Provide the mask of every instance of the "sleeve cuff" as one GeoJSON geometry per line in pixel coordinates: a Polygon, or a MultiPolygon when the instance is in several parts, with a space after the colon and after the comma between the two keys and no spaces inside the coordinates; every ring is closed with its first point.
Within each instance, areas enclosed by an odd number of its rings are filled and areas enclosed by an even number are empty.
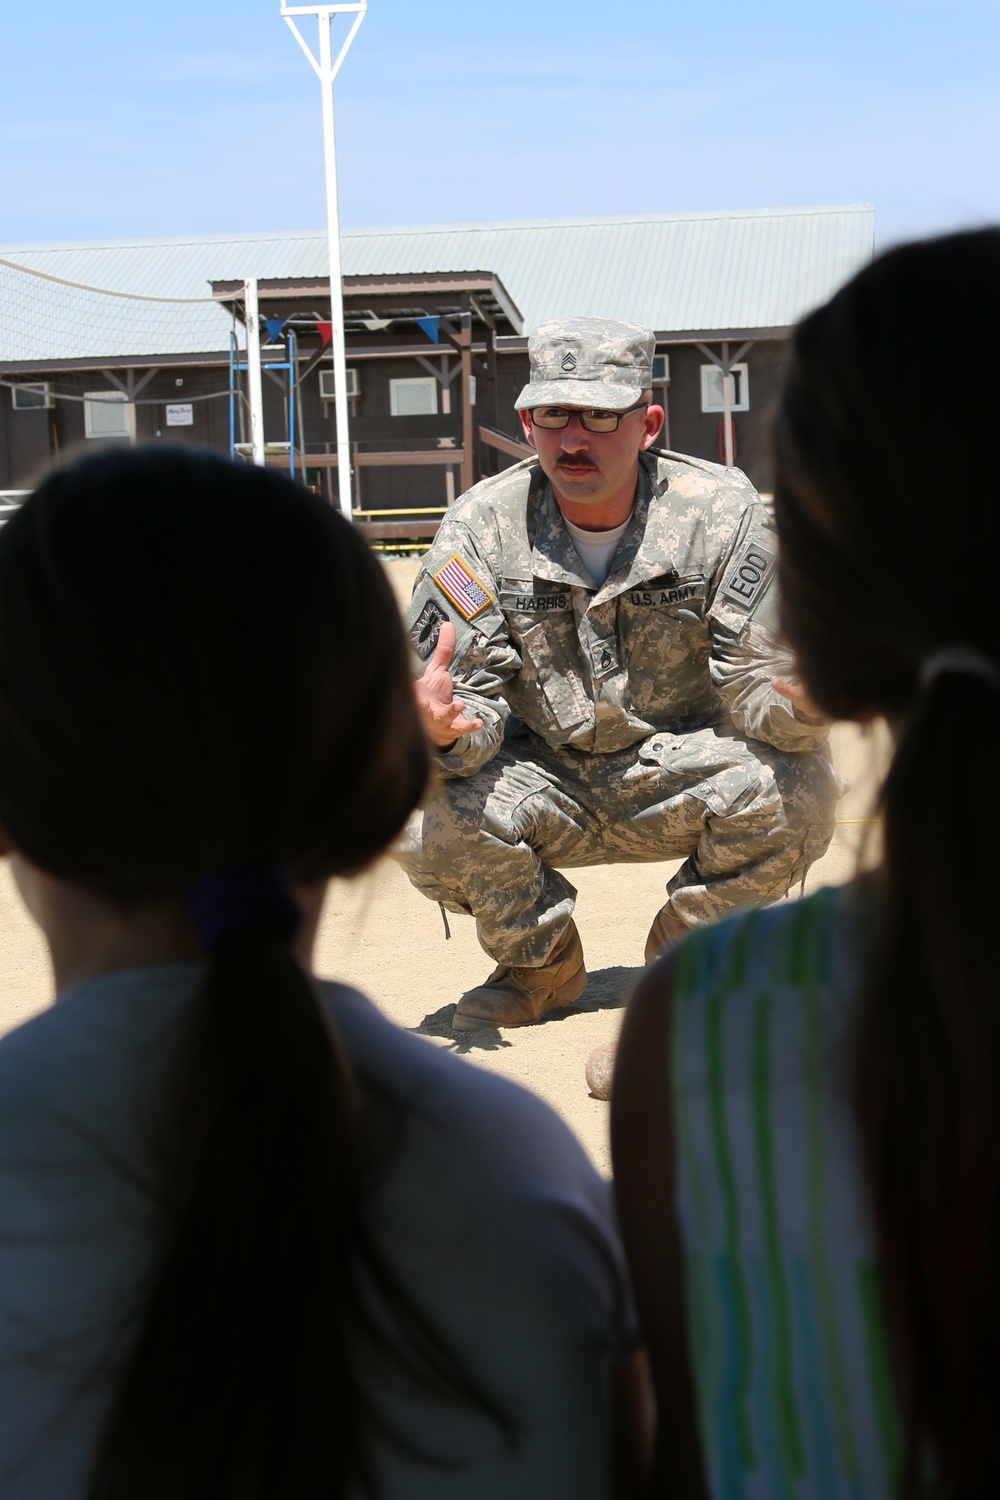
{"type": "Polygon", "coordinates": [[[466,734],[459,737],[448,751],[437,750],[437,758],[442,768],[449,771],[460,772],[465,769],[466,758],[473,741],[473,734],[466,734]]]}

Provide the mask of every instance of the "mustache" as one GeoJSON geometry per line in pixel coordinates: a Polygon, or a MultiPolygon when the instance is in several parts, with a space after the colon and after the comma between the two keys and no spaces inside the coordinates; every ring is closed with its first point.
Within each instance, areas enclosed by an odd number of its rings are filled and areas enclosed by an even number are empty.
{"type": "Polygon", "coordinates": [[[584,453],[565,453],[561,454],[557,464],[566,464],[572,467],[597,469],[598,465],[584,453]]]}

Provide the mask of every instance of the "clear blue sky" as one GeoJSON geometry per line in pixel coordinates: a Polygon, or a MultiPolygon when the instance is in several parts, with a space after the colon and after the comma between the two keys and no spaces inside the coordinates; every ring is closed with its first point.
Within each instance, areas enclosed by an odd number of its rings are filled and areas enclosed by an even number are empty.
{"type": "MultiPolygon", "coordinates": [[[[879,241],[1000,217],[1000,6],[993,0],[720,0],[712,4],[579,0],[436,0],[370,0],[370,11],[341,75],[337,96],[342,224],[352,226],[873,202],[879,241]]],[[[0,242],[320,227],[325,223],[318,85],[279,14],[279,0],[178,0],[156,5],[109,0],[59,0],[0,6],[0,64],[4,85],[0,127],[0,242]]]]}

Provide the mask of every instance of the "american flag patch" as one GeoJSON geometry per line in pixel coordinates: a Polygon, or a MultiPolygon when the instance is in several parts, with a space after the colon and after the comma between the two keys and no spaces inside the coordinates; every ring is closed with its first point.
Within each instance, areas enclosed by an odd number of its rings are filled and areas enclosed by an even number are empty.
{"type": "Polygon", "coordinates": [[[449,562],[432,575],[437,585],[463,617],[469,622],[493,602],[493,597],[481,584],[458,556],[454,554],[449,562]]]}

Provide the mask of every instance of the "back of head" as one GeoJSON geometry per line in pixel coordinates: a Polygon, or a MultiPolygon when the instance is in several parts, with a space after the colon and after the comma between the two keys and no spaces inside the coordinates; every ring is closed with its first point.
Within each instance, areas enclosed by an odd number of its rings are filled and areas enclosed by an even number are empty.
{"type": "Polygon", "coordinates": [[[930,652],[960,641],[1000,654],[1000,622],[991,603],[993,566],[1000,539],[1000,475],[991,435],[988,375],[975,376],[1000,328],[1000,230],[988,230],[900,247],[877,260],[799,327],[777,426],[776,513],[781,531],[785,622],[818,701],[835,716],[903,712],[914,703],[919,665],[930,652]]]}
{"type": "Polygon", "coordinates": [[[358,536],[327,504],[281,476],[188,449],[99,453],[49,476],[0,535],[0,821],[16,845],[42,869],[118,897],[179,890],[199,874],[273,864],[302,879],[354,872],[380,853],[404,821],[426,777],[426,755],[409,694],[405,651],[391,591],[380,567],[358,536]]]}
{"type": "Polygon", "coordinates": [[[834,717],[890,716],[898,746],[883,793],[885,843],[879,949],[857,1027],[857,1105],[866,1174],[874,1208],[892,1351],[906,1442],[902,1495],[958,1496],[992,1494],[1000,1484],[993,1425],[1000,1389],[994,1350],[1000,1335],[1000,1008],[991,933],[1000,892],[995,855],[1000,839],[1000,801],[995,788],[1000,716],[1000,628],[993,577],[1000,544],[1000,467],[992,450],[988,386],[969,380],[1000,336],[1000,231],[990,229],[902,247],[881,257],[799,327],[778,421],[775,499],[785,628],[814,699],[834,717]]]}
{"type": "MultiPolygon", "coordinates": [[[[401,621],[382,569],[352,528],[319,499],[279,475],[189,450],[139,450],[90,457],[48,477],[0,535],[0,820],[17,849],[42,870],[129,908],[134,899],[176,896],[201,878],[260,869],[309,883],[361,869],[392,840],[422,793],[429,759],[414,704],[401,621]]],[[[294,959],[285,933],[253,922],[213,939],[157,1115],[160,1223],[146,1304],[135,1323],[92,1472],[90,1500],[296,1500],[304,1494],[346,1495],[371,1476],[370,1423],[353,1356],[364,1325],[358,1267],[372,1267],[361,1217],[351,1073],[316,988],[294,959]]]]}

